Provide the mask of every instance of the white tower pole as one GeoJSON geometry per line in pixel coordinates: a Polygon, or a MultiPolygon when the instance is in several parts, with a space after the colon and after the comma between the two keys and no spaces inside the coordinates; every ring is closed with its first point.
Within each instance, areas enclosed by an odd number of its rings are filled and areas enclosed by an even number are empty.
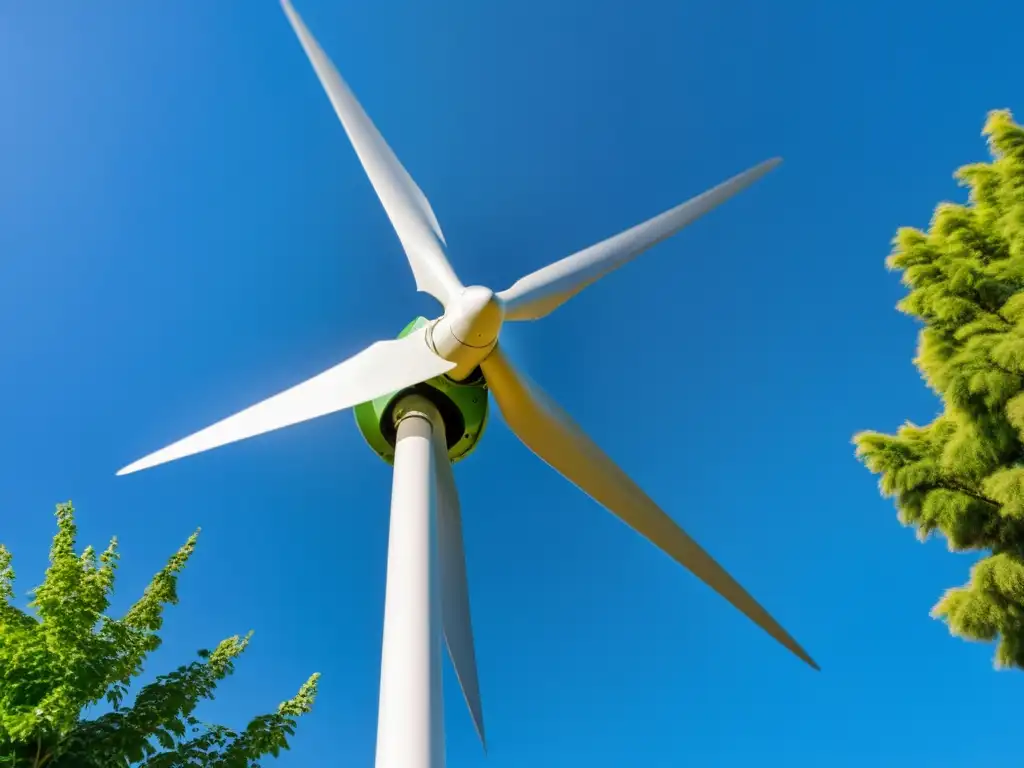
{"type": "Polygon", "coordinates": [[[411,395],[399,402],[395,410],[397,437],[394,461],[375,768],[445,768],[442,685],[442,635],[437,534],[437,491],[432,440],[444,439],[444,424],[436,408],[423,396],[411,395]]]}

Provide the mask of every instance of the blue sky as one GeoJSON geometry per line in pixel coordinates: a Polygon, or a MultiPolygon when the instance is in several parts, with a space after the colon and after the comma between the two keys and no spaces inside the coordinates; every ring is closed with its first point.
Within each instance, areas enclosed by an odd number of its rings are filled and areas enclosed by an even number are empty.
{"type": "MultiPolygon", "coordinates": [[[[506,329],[510,351],[653,496],[771,609],[824,667],[815,675],[699,583],[532,457],[495,418],[480,450],[459,467],[479,663],[491,750],[486,766],[708,766],[974,766],[1019,755],[1012,731],[990,718],[1018,704],[1019,678],[990,670],[991,648],[955,641],[927,612],[944,589],[965,581],[971,559],[917,543],[852,454],[853,432],[931,419],[937,408],[911,364],[916,329],[892,308],[903,291],[882,264],[897,226],[925,224],[938,200],[961,197],[950,176],[957,165],[987,157],[979,133],[987,110],[1021,104],[1017,36],[1024,13],[1007,4],[785,2],[780,4],[521,0],[513,3],[297,0],[296,6],[435,207],[462,279],[502,288],[523,274],[651,216],[769,156],[784,155],[786,164],[749,191],[540,322],[506,329]]],[[[204,532],[150,673],[172,668],[223,637],[255,629],[254,643],[204,715],[237,726],[291,694],[311,671],[323,672],[321,697],[280,766],[373,764],[390,475],[343,413],[123,479],[113,473],[127,462],[330,366],[435,307],[415,290],[398,242],[277,2],[75,3],[6,3],[0,13],[0,161],[0,508],[0,539],[14,551],[23,590],[39,582],[53,528],[54,503],[74,499],[84,545],[119,535],[124,553],[115,602],[124,607],[196,526],[204,532]]],[[[485,765],[451,674],[447,716],[450,765],[485,765]]]]}

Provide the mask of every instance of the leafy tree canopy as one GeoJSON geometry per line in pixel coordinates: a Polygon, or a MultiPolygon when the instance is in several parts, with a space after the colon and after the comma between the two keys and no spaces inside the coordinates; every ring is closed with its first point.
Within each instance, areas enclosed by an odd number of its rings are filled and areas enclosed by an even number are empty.
{"type": "Polygon", "coordinates": [[[894,498],[902,524],[914,527],[922,540],[939,531],[953,551],[986,553],[971,570],[969,583],[948,590],[931,611],[958,637],[996,643],[995,666],[1024,668],[1024,130],[1007,110],[991,112],[982,132],[988,141],[992,161],[963,166],[954,175],[970,191],[967,205],[940,203],[926,232],[911,228],[899,229],[887,265],[900,272],[909,292],[897,308],[922,322],[915,362],[928,386],[942,399],[943,412],[926,427],[905,423],[894,435],[863,431],[854,438],[858,456],[871,471],[880,475],[881,493],[894,498]]]}
{"type": "Polygon", "coordinates": [[[58,530],[50,551],[50,561],[43,583],[32,592],[31,613],[12,605],[14,576],[10,552],[0,544],[0,766],[34,768],[124,768],[133,764],[147,768],[183,768],[190,766],[233,768],[259,765],[258,760],[288,748],[287,737],[293,735],[298,717],[312,709],[319,675],[312,675],[293,699],[283,702],[274,713],[255,717],[242,732],[198,721],[193,714],[199,702],[211,698],[218,683],[233,672],[234,662],[247,646],[250,635],[225,639],[213,650],[200,650],[197,659],[141,688],[128,706],[130,681],[141,673],[146,656],[159,647],[164,607],[178,603],[177,579],[196,546],[197,530],[154,577],[139,600],[119,620],[106,615],[118,558],[116,539],[100,554],[90,546],[76,554],[76,527],[71,503],[57,506],[58,530]],[[88,720],[86,708],[107,701],[108,712],[88,720]]]}

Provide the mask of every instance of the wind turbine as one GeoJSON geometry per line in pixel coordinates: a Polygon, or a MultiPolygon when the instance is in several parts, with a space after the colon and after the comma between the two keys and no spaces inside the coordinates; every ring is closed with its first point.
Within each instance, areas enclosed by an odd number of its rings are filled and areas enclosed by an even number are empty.
{"type": "Polygon", "coordinates": [[[525,276],[500,293],[478,285],[463,286],[446,258],[444,236],[429,202],[385,142],[290,3],[281,3],[402,243],[418,289],[433,296],[445,307],[437,319],[416,318],[395,340],[381,341],[325,372],[139,460],[117,472],[123,475],[351,407],[366,442],[393,468],[393,474],[376,757],[376,768],[442,768],[445,761],[441,678],[443,637],[478,734],[487,749],[473,638],[459,501],[451,465],[475,448],[486,426],[489,395],[494,397],[508,427],[537,456],[621,520],[689,570],[815,670],[819,666],[764,608],[625,474],[554,401],[512,363],[499,344],[503,323],[542,319],[591,284],[683,228],[763,176],[781,161],[771,159],[652,219],[525,276]]]}

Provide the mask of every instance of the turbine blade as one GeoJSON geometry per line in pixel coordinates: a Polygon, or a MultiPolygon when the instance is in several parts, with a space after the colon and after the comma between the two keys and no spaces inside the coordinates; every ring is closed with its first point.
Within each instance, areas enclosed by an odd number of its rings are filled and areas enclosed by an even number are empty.
{"type": "Polygon", "coordinates": [[[630,261],[651,247],[670,237],[753,183],[781,163],[781,159],[775,158],[746,171],[688,201],[628,230],[540,269],[520,279],[507,289],[497,294],[506,304],[505,319],[515,321],[539,319],[549,314],[592,283],[630,261]]]}
{"type": "Polygon", "coordinates": [[[445,305],[449,296],[459,293],[462,287],[445,255],[443,233],[428,200],[396,157],[291,4],[290,0],[281,0],[283,8],[338,116],[402,244],[413,272],[418,290],[428,293],[445,305]]]}
{"type": "Polygon", "coordinates": [[[468,581],[462,531],[460,503],[444,434],[435,430],[433,443],[435,452],[436,482],[438,498],[438,546],[440,557],[443,625],[448,651],[472,718],[485,752],[487,748],[471,618],[468,581]]]}
{"type": "Polygon", "coordinates": [[[452,369],[455,365],[434,354],[427,345],[424,327],[401,339],[377,342],[358,354],[312,378],[139,460],[116,473],[124,475],[354,406],[380,396],[438,376],[452,369]]]}
{"type": "Polygon", "coordinates": [[[572,420],[557,404],[513,365],[498,347],[482,364],[483,373],[507,424],[522,442],[541,459],[620,519],[702,580],[789,650],[816,670],[820,668],[804,650],[761,605],[639,488],[572,420]]]}

